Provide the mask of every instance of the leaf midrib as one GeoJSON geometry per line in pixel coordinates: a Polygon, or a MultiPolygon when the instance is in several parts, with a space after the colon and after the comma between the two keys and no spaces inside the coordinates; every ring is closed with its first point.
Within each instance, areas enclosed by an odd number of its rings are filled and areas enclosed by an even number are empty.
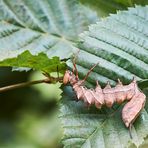
{"type": "MultiPolygon", "coordinates": [[[[106,121],[108,120],[106,119],[102,123],[100,126],[97,126],[97,128],[92,132],[92,134],[90,134],[86,139],[83,144],[83,142],[81,147],[85,144],[85,142],[93,136],[95,135],[96,132],[98,132],[99,129],[103,127],[106,121]]],[[[103,139],[104,139],[104,136],[103,136],[103,139]]],[[[105,145],[105,142],[104,142],[104,145],[105,145]]],[[[102,132],[102,133],[104,133],[102,132]]],[[[102,129],[101,129],[102,130],[102,129]]],[[[102,134],[103,135],[103,134],[102,134]]]]}

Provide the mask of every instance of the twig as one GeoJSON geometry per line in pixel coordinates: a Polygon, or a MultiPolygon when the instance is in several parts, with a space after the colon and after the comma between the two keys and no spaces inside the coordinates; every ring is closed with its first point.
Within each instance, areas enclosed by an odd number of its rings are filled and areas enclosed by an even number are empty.
{"type": "Polygon", "coordinates": [[[32,81],[26,82],[15,84],[9,86],[1,87],[0,89],[0,93],[3,92],[14,89],[19,88],[25,87],[36,84],[43,83],[50,83],[57,82],[61,82],[62,78],[61,77],[59,78],[50,77],[50,78],[39,80],[32,81]]]}

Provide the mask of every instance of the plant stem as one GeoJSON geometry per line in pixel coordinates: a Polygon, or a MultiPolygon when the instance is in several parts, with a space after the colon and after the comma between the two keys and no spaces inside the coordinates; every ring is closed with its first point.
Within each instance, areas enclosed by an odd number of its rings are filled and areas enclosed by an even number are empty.
{"type": "Polygon", "coordinates": [[[58,82],[59,80],[59,82],[63,79],[61,78],[54,78],[53,77],[49,78],[40,80],[30,81],[31,82],[26,82],[15,84],[8,86],[2,87],[0,88],[0,92],[4,92],[10,90],[18,88],[26,87],[32,85],[42,83],[47,83],[58,82]]]}

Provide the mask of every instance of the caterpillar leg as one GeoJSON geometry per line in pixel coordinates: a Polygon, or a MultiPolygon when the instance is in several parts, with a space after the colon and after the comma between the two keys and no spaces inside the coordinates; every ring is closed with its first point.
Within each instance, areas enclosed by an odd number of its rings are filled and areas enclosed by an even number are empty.
{"type": "Polygon", "coordinates": [[[76,77],[78,80],[78,70],[77,70],[75,58],[73,60],[73,73],[76,72],[76,77]]]}
{"type": "Polygon", "coordinates": [[[79,49],[76,55],[75,55],[72,61],[73,65],[73,73],[76,72],[76,75],[75,73],[77,80],[78,78],[78,71],[76,65],[76,60],[78,56],[78,54],[80,51],[79,49]]]}
{"type": "Polygon", "coordinates": [[[91,68],[87,73],[83,80],[81,81],[85,82],[85,81],[88,77],[89,75],[92,71],[99,63],[99,62],[95,64],[91,67],[91,68]]]}

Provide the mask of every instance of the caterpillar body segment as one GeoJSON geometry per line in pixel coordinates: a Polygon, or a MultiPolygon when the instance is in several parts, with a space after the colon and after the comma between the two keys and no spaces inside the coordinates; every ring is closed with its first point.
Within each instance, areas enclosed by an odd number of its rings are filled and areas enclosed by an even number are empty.
{"type": "Polygon", "coordinates": [[[146,96],[138,90],[137,90],[130,101],[126,104],[125,105],[122,111],[122,119],[126,126],[126,127],[130,127],[130,124],[131,126],[139,115],[141,111],[144,107],[145,106],[146,96]]]}
{"type": "MultiPolygon", "coordinates": [[[[90,69],[83,80],[79,80],[77,69],[75,69],[76,71],[76,76],[74,73],[74,69],[72,73],[70,70],[66,70],[63,80],[64,85],[65,84],[70,83],[70,84],[75,92],[78,99],[79,100],[83,100],[86,104],[91,105],[95,104],[96,108],[101,109],[102,106],[105,105],[110,108],[112,107],[114,103],[122,104],[124,101],[128,101],[123,108],[122,113],[122,119],[124,123],[127,128],[130,128],[133,123],[140,113],[140,112],[144,107],[146,99],[146,96],[139,90],[135,79],[128,85],[123,85],[121,81],[118,78],[118,82],[116,86],[115,85],[112,89],[108,81],[106,86],[103,90],[101,87],[98,82],[97,80],[96,84],[96,88],[94,89],[89,89],[84,86],[84,83],[86,79],[90,73],[97,64],[90,69]]],[[[73,63],[74,65],[74,67],[76,67],[75,63],[73,63]]]]}

